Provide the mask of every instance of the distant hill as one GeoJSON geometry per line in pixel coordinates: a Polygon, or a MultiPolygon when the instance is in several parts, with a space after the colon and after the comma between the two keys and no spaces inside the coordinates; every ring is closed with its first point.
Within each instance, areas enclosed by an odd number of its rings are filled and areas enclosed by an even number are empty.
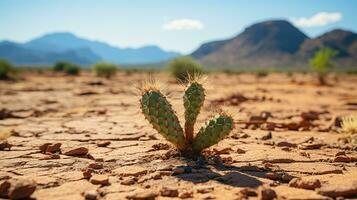
{"type": "Polygon", "coordinates": [[[53,33],[45,35],[22,44],[5,41],[0,43],[0,57],[5,58],[17,64],[49,64],[59,60],[65,60],[85,65],[94,63],[102,60],[115,63],[124,64],[143,64],[161,62],[171,59],[180,55],[179,53],[175,52],[165,51],[156,46],[146,46],[139,48],[118,48],[102,42],[89,40],[75,36],[74,34],[64,32],[62,33],[53,33]],[[11,50],[11,55],[7,52],[9,47],[11,50]]]}
{"type": "Polygon", "coordinates": [[[207,66],[220,67],[282,67],[291,66],[296,67],[306,65],[308,59],[311,58],[316,51],[323,46],[328,46],[336,49],[342,53],[338,54],[343,57],[345,61],[348,60],[349,65],[357,65],[356,61],[357,43],[356,34],[348,31],[338,30],[332,31],[314,39],[310,39],[297,28],[287,21],[281,20],[273,20],[255,24],[247,28],[241,33],[235,37],[225,40],[215,41],[203,44],[195,51],[191,55],[207,66]]]}
{"type": "Polygon", "coordinates": [[[102,59],[87,48],[83,48],[72,50],[68,50],[60,52],[50,51],[44,51],[28,49],[22,44],[6,41],[2,41],[4,42],[0,42],[0,58],[4,58],[16,64],[25,65],[29,65],[33,64],[40,65],[46,65],[51,64],[59,60],[66,60],[75,63],[86,65],[93,63],[102,59]]]}

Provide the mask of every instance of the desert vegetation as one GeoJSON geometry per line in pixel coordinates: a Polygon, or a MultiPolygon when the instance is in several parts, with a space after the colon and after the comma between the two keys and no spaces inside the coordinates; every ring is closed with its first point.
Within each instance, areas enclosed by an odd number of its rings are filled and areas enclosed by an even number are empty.
{"type": "Polygon", "coordinates": [[[324,85],[326,85],[326,82],[325,77],[328,70],[334,66],[332,60],[338,53],[337,51],[331,48],[325,47],[320,49],[315,53],[315,54],[313,58],[310,60],[310,64],[313,70],[317,72],[319,84],[324,85]]]}
{"type": "Polygon", "coordinates": [[[174,59],[169,63],[168,68],[171,74],[178,80],[184,83],[187,83],[190,77],[200,74],[204,73],[203,72],[202,66],[199,65],[195,60],[190,57],[182,57],[174,59]]]}
{"type": "Polygon", "coordinates": [[[3,59],[0,59],[0,80],[4,80],[9,79],[11,78],[11,74],[12,74],[14,70],[12,64],[7,61],[3,59]]]}
{"type": "Polygon", "coordinates": [[[99,62],[101,63],[97,63],[91,67],[96,76],[102,77],[109,78],[115,75],[118,69],[118,66],[114,64],[103,62],[99,62]]]}
{"type": "Polygon", "coordinates": [[[63,61],[59,61],[54,64],[53,69],[56,72],[62,72],[68,75],[78,75],[81,69],[82,68],[78,65],[68,62],[63,61]]]}
{"type": "Polygon", "coordinates": [[[198,78],[189,78],[188,85],[184,93],[183,102],[185,109],[185,127],[183,131],[177,116],[171,105],[166,98],[160,91],[158,87],[153,83],[146,83],[142,89],[142,97],[140,101],[142,111],[146,118],[161,135],[176,146],[179,150],[188,152],[192,151],[195,153],[199,153],[204,149],[216,144],[231,132],[233,128],[233,119],[231,116],[224,112],[219,113],[218,116],[210,120],[201,128],[196,137],[194,137],[194,126],[197,118],[205,99],[205,91],[202,85],[198,80],[198,78]]]}

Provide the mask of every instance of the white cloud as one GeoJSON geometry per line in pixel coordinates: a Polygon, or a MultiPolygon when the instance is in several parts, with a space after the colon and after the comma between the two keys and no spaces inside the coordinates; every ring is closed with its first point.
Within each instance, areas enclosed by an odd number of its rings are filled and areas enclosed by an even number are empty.
{"type": "Polygon", "coordinates": [[[309,18],[292,18],[291,21],[292,21],[294,25],[301,27],[314,27],[323,26],[337,22],[341,20],[342,18],[342,14],[338,12],[329,13],[327,12],[320,12],[316,14],[309,18]]]}
{"type": "Polygon", "coordinates": [[[177,20],[173,20],[163,25],[162,28],[165,30],[192,30],[197,29],[197,30],[205,28],[202,22],[198,20],[192,19],[175,19],[177,20]]]}

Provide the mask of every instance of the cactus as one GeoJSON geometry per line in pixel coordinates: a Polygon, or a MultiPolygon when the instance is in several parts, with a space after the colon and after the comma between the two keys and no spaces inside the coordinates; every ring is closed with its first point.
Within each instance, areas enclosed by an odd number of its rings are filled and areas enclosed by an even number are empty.
{"type": "Polygon", "coordinates": [[[192,148],[195,152],[199,152],[206,148],[218,143],[221,140],[230,133],[233,128],[233,121],[232,117],[224,113],[222,113],[215,118],[206,123],[206,125],[202,127],[194,140],[193,145],[192,143],[192,148]]]}
{"type": "Polygon", "coordinates": [[[202,85],[196,81],[192,81],[189,85],[186,90],[183,97],[185,110],[185,135],[187,142],[187,143],[191,144],[193,140],[194,125],[201,108],[203,105],[205,98],[204,89],[202,85]]]}
{"type": "Polygon", "coordinates": [[[205,97],[204,88],[200,82],[196,79],[190,80],[183,96],[185,111],[185,131],[183,131],[177,116],[171,105],[166,98],[154,84],[145,84],[142,90],[142,96],[140,102],[142,112],[147,120],[152,124],[153,128],[159,132],[163,137],[173,144],[180,150],[185,152],[188,151],[192,151],[195,153],[199,153],[204,149],[216,144],[231,132],[233,128],[233,118],[229,115],[223,112],[222,112],[215,118],[208,121],[200,130],[194,139],[194,126],[201,108],[203,105],[205,97]]]}

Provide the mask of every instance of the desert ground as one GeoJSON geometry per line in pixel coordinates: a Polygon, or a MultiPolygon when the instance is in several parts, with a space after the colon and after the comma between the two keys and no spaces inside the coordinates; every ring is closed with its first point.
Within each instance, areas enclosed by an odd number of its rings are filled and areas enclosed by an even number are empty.
{"type": "Polygon", "coordinates": [[[183,124],[183,106],[182,97],[185,87],[164,73],[120,73],[111,79],[97,78],[87,72],[79,76],[69,76],[27,73],[22,81],[0,81],[0,130],[4,133],[9,132],[12,136],[0,143],[0,198],[18,198],[32,194],[30,198],[41,200],[64,199],[68,200],[85,199],[272,199],[330,199],[357,198],[357,140],[355,136],[339,132],[341,116],[357,113],[357,75],[332,75],[328,77],[329,86],[318,86],[313,75],[296,73],[292,75],[273,73],[265,77],[258,77],[253,74],[209,74],[205,82],[206,92],[206,100],[196,125],[195,131],[220,108],[227,110],[235,117],[235,128],[227,138],[204,152],[202,156],[194,159],[181,157],[178,151],[151,127],[142,114],[139,105],[140,93],[137,88],[142,80],[152,77],[159,81],[183,124]]]}

